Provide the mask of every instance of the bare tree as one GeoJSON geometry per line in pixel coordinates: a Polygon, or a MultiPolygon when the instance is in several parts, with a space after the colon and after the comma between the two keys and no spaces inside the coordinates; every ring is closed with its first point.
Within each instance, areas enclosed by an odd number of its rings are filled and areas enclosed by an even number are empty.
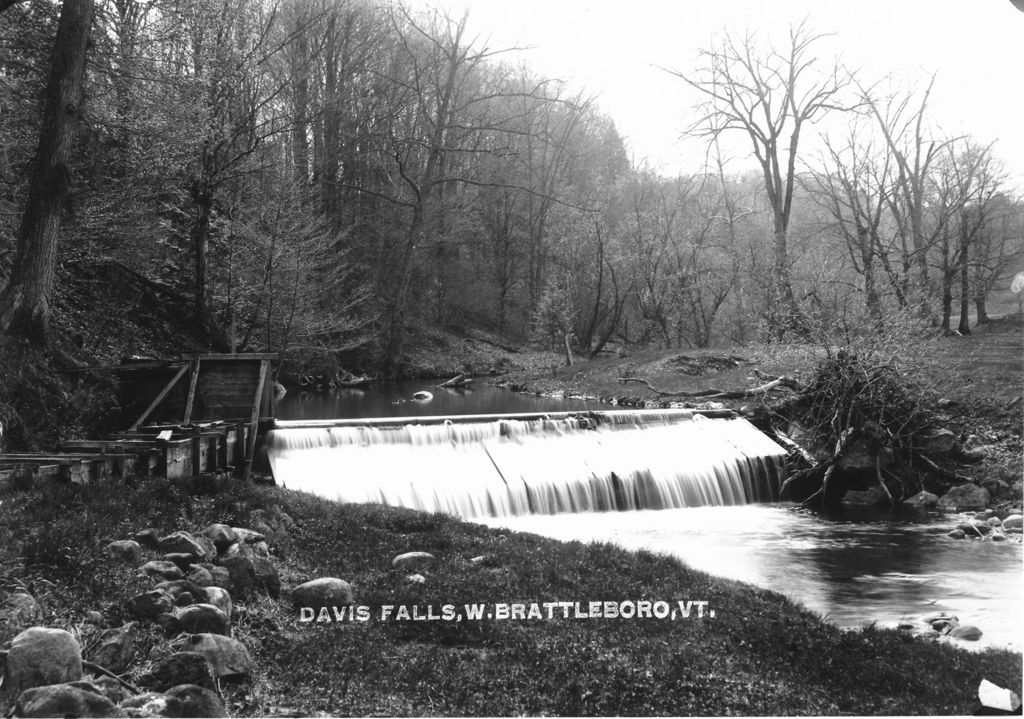
{"type": "Polygon", "coordinates": [[[765,188],[773,216],[773,294],[769,318],[773,334],[780,338],[788,331],[807,334],[806,321],[797,304],[791,284],[788,240],[800,137],[806,125],[830,111],[844,111],[852,108],[843,98],[853,79],[836,61],[819,73],[819,60],[814,54],[816,43],[826,36],[812,32],[804,21],[790,28],[788,46],[782,49],[771,48],[760,54],[755,51],[756,38],[749,32],[739,39],[727,33],[717,44],[700,52],[705,64],[693,77],[681,71],[670,71],[700,93],[699,116],[688,132],[713,140],[725,132],[739,131],[746,135],[762,171],[765,188]]]}

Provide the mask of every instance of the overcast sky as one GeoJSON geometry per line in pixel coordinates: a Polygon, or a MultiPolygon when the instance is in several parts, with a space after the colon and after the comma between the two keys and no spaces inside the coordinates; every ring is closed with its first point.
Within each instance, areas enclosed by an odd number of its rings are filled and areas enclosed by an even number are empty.
{"type": "MultiPolygon", "coordinates": [[[[931,119],[949,134],[970,134],[983,143],[996,142],[995,149],[1019,187],[1024,188],[1024,16],[1009,0],[688,0],[416,0],[417,5],[436,4],[458,13],[462,7],[470,7],[470,29],[492,48],[523,46],[532,48],[504,57],[530,63],[542,75],[567,79],[572,86],[598,95],[601,109],[614,118],[636,161],[646,160],[650,166],[668,174],[697,169],[705,149],[701,141],[680,139],[696,98],[690,89],[659,67],[690,70],[696,65],[697,51],[725,29],[742,34],[748,28],[763,36],[783,38],[789,25],[806,17],[817,32],[835,33],[817,46],[824,61],[837,54],[869,84],[884,78],[919,88],[936,72],[931,119]]],[[[734,150],[746,153],[746,145],[734,150]]]]}

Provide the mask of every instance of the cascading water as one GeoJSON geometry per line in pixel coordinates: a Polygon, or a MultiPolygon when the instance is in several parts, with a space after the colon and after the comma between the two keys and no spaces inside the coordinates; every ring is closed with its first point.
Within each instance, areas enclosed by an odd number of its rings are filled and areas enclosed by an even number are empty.
{"type": "Polygon", "coordinates": [[[455,418],[431,424],[413,424],[414,420],[346,422],[278,422],[267,439],[271,468],[278,484],[338,501],[386,504],[468,517],[670,508],[739,504],[776,499],[784,472],[784,450],[743,419],[711,419],[689,411],[609,411],[561,418],[455,418]]]}

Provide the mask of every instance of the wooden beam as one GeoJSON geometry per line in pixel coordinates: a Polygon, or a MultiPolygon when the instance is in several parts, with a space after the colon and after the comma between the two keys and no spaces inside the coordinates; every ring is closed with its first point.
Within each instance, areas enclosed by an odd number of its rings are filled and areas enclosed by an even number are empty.
{"type": "Polygon", "coordinates": [[[259,420],[262,398],[270,364],[269,359],[263,359],[260,363],[259,378],[254,396],[254,400],[250,423],[250,433],[246,449],[244,479],[248,480],[251,476],[259,420]]]}
{"type": "Polygon", "coordinates": [[[190,384],[185,407],[183,420],[183,424],[187,424],[190,422],[194,401],[195,394],[200,370],[201,357],[197,356],[192,362],[190,384]]]}
{"type": "Polygon", "coordinates": [[[171,391],[184,374],[188,371],[190,364],[185,364],[179,370],[169,383],[163,389],[137,420],[130,426],[130,431],[136,430],[171,391]]]}

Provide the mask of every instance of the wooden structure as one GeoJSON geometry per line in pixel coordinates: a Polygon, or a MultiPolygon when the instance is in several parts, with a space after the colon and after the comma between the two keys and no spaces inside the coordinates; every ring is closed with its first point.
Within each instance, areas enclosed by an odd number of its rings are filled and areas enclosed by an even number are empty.
{"type": "Polygon", "coordinates": [[[270,371],[276,354],[201,354],[178,360],[130,360],[110,370],[121,373],[120,399],[129,429],[102,439],[65,441],[59,453],[0,454],[0,483],[23,477],[50,477],[83,484],[108,478],[143,479],[153,477],[183,479],[207,473],[228,474],[245,479],[251,478],[259,427],[272,422],[275,412],[275,397],[270,371]]]}

